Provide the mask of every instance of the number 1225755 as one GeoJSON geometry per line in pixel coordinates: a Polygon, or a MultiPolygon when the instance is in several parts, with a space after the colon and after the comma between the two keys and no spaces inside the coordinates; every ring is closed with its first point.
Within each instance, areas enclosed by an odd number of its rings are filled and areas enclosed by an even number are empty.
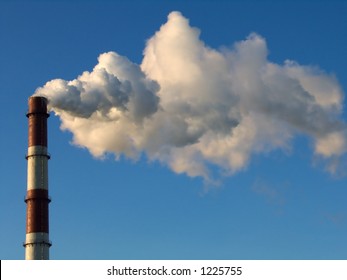
{"type": "Polygon", "coordinates": [[[241,275],[242,273],[242,267],[201,267],[201,275],[210,275],[208,276],[217,275],[237,275],[241,275]]]}

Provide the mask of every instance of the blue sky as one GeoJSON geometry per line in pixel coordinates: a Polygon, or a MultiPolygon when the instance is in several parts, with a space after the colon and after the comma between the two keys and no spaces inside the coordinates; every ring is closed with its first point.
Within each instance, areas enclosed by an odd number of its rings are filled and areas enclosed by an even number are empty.
{"type": "MultiPolygon", "coordinates": [[[[229,176],[218,175],[219,185],[208,184],[203,178],[174,173],[165,163],[149,159],[144,152],[137,161],[122,156],[116,162],[111,154],[102,159],[95,159],[87,149],[72,145],[72,133],[60,130],[61,121],[52,113],[49,119],[49,151],[52,157],[49,163],[50,215],[50,238],[53,243],[50,253],[52,259],[347,259],[347,210],[345,201],[347,196],[347,179],[343,174],[331,174],[325,170],[325,162],[314,155],[314,142],[305,133],[297,134],[290,140],[288,149],[276,149],[252,155],[243,169],[229,176]]],[[[268,60],[279,65],[289,58],[301,64],[319,68],[335,75],[344,92],[347,88],[346,68],[347,54],[347,2],[342,1],[26,1],[0,1],[0,59],[2,106],[0,122],[2,134],[1,141],[3,152],[1,159],[0,218],[0,259],[24,259],[25,220],[26,162],[24,157],[27,147],[27,98],[48,81],[58,78],[72,80],[85,71],[92,71],[101,53],[114,51],[137,64],[141,64],[146,43],[167,21],[167,16],[173,11],[180,11],[192,26],[201,29],[200,39],[210,48],[217,50],[232,49],[235,43],[244,40],[254,31],[265,39],[269,51],[268,60]]],[[[207,163],[214,174],[220,174],[220,167],[207,163]]],[[[340,168],[343,172],[346,159],[346,153],[341,158],[340,168]]],[[[347,121],[345,109],[339,119],[347,121]]]]}

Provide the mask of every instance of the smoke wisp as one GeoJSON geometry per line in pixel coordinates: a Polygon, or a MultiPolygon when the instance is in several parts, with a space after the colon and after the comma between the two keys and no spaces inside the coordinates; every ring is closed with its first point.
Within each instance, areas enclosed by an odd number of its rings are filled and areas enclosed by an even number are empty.
{"type": "Polygon", "coordinates": [[[114,52],[100,54],[97,64],[91,72],[86,71],[72,81],[57,79],[50,81],[36,90],[35,94],[48,97],[50,109],[61,118],[62,128],[72,132],[74,144],[87,148],[96,157],[101,157],[108,153],[114,154],[117,158],[122,155],[136,160],[143,153],[151,160],[159,160],[177,173],[184,173],[192,177],[201,176],[207,181],[211,180],[210,165],[218,166],[224,172],[232,174],[245,168],[253,155],[277,149],[290,150],[291,141],[296,134],[305,134],[313,140],[314,154],[326,159],[328,170],[335,172],[337,159],[347,151],[346,125],[342,119],[343,92],[336,78],[317,68],[302,65],[288,60],[281,65],[268,61],[268,49],[265,39],[257,34],[252,34],[229,49],[218,50],[208,47],[199,38],[200,30],[190,26],[189,21],[178,12],[173,12],[168,15],[168,20],[147,42],[142,63],[138,65],[114,52]]]}

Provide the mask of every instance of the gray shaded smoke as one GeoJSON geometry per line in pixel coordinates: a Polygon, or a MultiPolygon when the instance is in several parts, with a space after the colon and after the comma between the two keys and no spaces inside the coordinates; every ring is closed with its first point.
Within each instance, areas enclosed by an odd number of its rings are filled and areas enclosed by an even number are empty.
{"type": "Polygon", "coordinates": [[[138,65],[113,52],[101,54],[98,59],[98,63],[91,72],[85,72],[73,81],[54,79],[36,90],[35,94],[45,96],[49,99],[49,106],[62,120],[62,128],[72,132],[74,144],[87,148],[96,158],[112,152],[117,158],[122,155],[135,159],[144,154],[151,160],[159,160],[177,173],[184,173],[192,177],[201,176],[207,181],[211,181],[210,165],[218,166],[225,173],[232,174],[245,168],[253,154],[268,152],[275,149],[290,150],[292,139],[296,134],[308,135],[314,143],[314,154],[326,160],[330,172],[336,172],[338,158],[347,152],[346,125],[342,119],[343,92],[336,78],[317,68],[300,65],[292,61],[286,61],[281,65],[267,61],[268,50],[265,39],[256,34],[251,34],[243,41],[235,43],[233,48],[220,51],[208,47],[199,38],[199,30],[190,26],[189,21],[178,12],[173,12],[168,15],[168,20],[153,37],[148,40],[142,64],[138,65]]]}

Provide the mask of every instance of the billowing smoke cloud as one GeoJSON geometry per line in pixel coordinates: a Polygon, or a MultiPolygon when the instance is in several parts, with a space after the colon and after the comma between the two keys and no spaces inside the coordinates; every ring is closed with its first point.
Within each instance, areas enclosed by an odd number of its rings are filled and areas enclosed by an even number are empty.
{"type": "Polygon", "coordinates": [[[167,21],[153,37],[148,40],[142,64],[138,65],[113,52],[101,54],[93,71],[84,73],[71,82],[56,78],[37,90],[34,94],[45,96],[49,99],[49,106],[62,120],[62,128],[72,132],[74,144],[87,148],[96,158],[112,152],[117,158],[121,155],[136,159],[144,153],[149,160],[158,160],[178,173],[184,173],[192,177],[201,176],[208,181],[211,177],[209,165],[219,166],[223,173],[232,174],[246,167],[252,155],[278,149],[289,150],[292,138],[297,134],[303,134],[312,138],[314,145],[314,154],[328,160],[330,171],[334,172],[337,159],[347,151],[346,134],[346,125],[341,118],[343,99],[343,92],[334,76],[326,74],[320,69],[300,65],[292,61],[285,61],[283,65],[270,62],[267,57],[268,51],[265,39],[256,34],[251,34],[243,41],[235,43],[232,49],[215,50],[205,45],[199,38],[199,30],[190,26],[189,21],[178,12],[171,12],[167,21]]]}

